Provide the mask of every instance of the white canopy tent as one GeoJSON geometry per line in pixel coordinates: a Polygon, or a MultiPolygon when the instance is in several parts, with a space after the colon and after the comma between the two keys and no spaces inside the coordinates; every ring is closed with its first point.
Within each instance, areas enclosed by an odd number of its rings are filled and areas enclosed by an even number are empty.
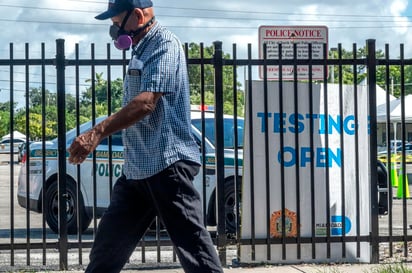
{"type": "MultiPolygon", "coordinates": [[[[400,98],[390,102],[389,111],[390,109],[390,120],[394,122],[400,122],[402,121],[401,104],[402,100],[400,98]]],[[[412,94],[410,95],[405,96],[405,121],[408,122],[412,122],[412,94]]],[[[378,122],[386,122],[387,118],[386,109],[386,104],[382,104],[378,106],[377,111],[377,118],[378,122]]]]}
{"type": "MultiPolygon", "coordinates": [[[[385,131],[385,130],[382,123],[385,123],[386,123],[386,114],[385,116],[382,114],[386,113],[386,107],[387,97],[389,97],[389,102],[395,101],[396,97],[392,95],[384,89],[382,88],[378,85],[376,85],[376,101],[378,116],[378,123],[382,124],[378,125],[378,131],[377,133],[385,131]]],[[[385,138],[386,137],[379,137],[383,135],[379,134],[378,135],[378,145],[382,145],[385,138]]],[[[366,78],[361,82],[358,84],[362,86],[367,86],[367,80],[366,78]]],[[[396,132],[396,127],[395,130],[396,132]]]]}
{"type": "MultiPolygon", "coordinates": [[[[376,84],[376,105],[378,106],[382,104],[385,104],[386,102],[387,91],[380,87],[380,86],[376,84]]],[[[365,78],[364,80],[359,83],[359,85],[367,86],[367,79],[365,78]]],[[[392,95],[389,92],[389,101],[397,100],[396,99],[396,97],[392,95]]]]}
{"type": "MultiPolygon", "coordinates": [[[[13,131],[13,138],[26,139],[26,136],[18,131],[13,131]]],[[[11,138],[11,134],[8,134],[4,136],[3,135],[2,139],[7,139],[11,138]]]]}
{"type": "MultiPolygon", "coordinates": [[[[386,98],[387,92],[382,88],[378,85],[376,85],[376,105],[378,106],[382,104],[386,104],[386,98]]],[[[396,99],[396,97],[390,94],[389,95],[389,101],[397,100],[396,99]]]]}
{"type": "MultiPolygon", "coordinates": [[[[394,127],[394,140],[397,141],[397,124],[402,122],[402,114],[401,110],[402,102],[401,98],[391,101],[389,107],[389,115],[390,121],[394,127]]],[[[412,95],[407,95],[404,99],[405,110],[405,114],[404,118],[406,123],[412,123],[412,95]]],[[[387,110],[386,103],[377,106],[377,123],[386,123],[387,119],[387,110]]]]}

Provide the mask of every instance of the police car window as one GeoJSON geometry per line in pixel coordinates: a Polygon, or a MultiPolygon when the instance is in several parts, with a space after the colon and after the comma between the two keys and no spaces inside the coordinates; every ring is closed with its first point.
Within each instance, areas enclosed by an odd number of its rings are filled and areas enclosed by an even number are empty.
{"type": "MultiPolygon", "coordinates": [[[[214,119],[206,118],[205,121],[205,136],[214,146],[215,144],[215,136],[214,123],[214,119]]],[[[195,119],[197,120],[192,120],[192,124],[199,130],[199,132],[203,133],[202,130],[202,120],[200,119],[195,119]]]]}
{"type": "MultiPolygon", "coordinates": [[[[406,144],[405,146],[405,150],[408,151],[412,150],[412,145],[410,144],[406,144]]],[[[400,146],[397,148],[397,152],[402,152],[402,148],[403,150],[402,146],[400,146]]]]}
{"type": "MultiPolygon", "coordinates": [[[[224,147],[227,148],[234,148],[235,146],[235,128],[234,119],[230,119],[226,118],[225,120],[224,118],[224,147]]],[[[237,143],[239,148],[244,146],[243,145],[243,134],[244,122],[242,119],[238,119],[237,124],[237,136],[238,138],[237,143]]]]}
{"type": "MultiPolygon", "coordinates": [[[[122,140],[122,136],[121,131],[118,132],[112,135],[112,145],[115,146],[121,146],[123,145],[122,140]]],[[[101,141],[100,145],[108,145],[109,137],[105,138],[101,141]]]]}
{"type": "MultiPolygon", "coordinates": [[[[234,148],[235,144],[234,137],[235,133],[234,124],[234,120],[231,118],[224,118],[224,148],[234,148]]],[[[215,120],[210,118],[205,118],[205,137],[215,146],[215,120]]],[[[237,125],[238,139],[238,148],[243,147],[244,119],[238,119],[237,125]]],[[[202,130],[202,126],[201,119],[195,119],[197,120],[192,120],[192,124],[201,132],[202,130]]]]}
{"type": "Polygon", "coordinates": [[[192,131],[192,136],[196,143],[200,148],[201,145],[201,141],[192,131]]]}

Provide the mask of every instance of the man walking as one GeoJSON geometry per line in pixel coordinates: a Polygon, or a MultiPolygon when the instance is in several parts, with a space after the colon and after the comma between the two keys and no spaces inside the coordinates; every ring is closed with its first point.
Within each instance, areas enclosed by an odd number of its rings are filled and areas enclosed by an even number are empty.
{"type": "Polygon", "coordinates": [[[69,149],[70,154],[69,163],[80,164],[95,149],[102,139],[118,131],[123,129],[124,159],[124,173],[115,184],[110,205],[100,221],[95,240],[90,255],[90,262],[85,272],[104,273],[120,272],[156,215],[160,217],[174,245],[181,264],[185,271],[194,273],[223,272],[221,265],[209,233],[204,226],[200,196],[191,183],[199,170],[200,162],[199,148],[191,136],[190,109],[190,95],[185,57],[181,43],[174,35],[159,24],[155,19],[152,0],[109,0],[109,8],[95,18],[102,20],[111,18],[113,24],[110,28],[110,34],[114,41],[116,47],[123,50],[132,47],[132,55],[124,82],[123,108],[75,139],[69,149]]]}

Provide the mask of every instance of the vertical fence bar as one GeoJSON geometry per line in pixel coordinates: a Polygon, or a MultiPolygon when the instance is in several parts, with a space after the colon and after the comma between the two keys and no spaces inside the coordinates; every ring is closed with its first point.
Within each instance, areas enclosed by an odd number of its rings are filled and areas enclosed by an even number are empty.
{"type": "MultiPolygon", "coordinates": [[[[269,110],[268,99],[268,90],[267,55],[267,45],[265,42],[263,45],[263,75],[264,109],[264,135],[265,157],[265,177],[266,197],[265,195],[266,203],[266,228],[267,232],[266,237],[266,246],[267,260],[271,260],[271,246],[270,223],[271,216],[270,205],[270,198],[271,194],[270,187],[270,173],[269,152],[270,148],[269,147],[269,133],[268,135],[269,128],[268,123],[269,125],[269,113],[268,108],[269,110]]],[[[250,121],[253,122],[253,120],[250,121]]]]}
{"type": "Polygon", "coordinates": [[[251,44],[248,44],[248,65],[247,69],[248,89],[247,97],[249,111],[248,115],[249,121],[249,142],[248,144],[250,148],[249,160],[250,162],[250,194],[249,192],[251,203],[251,209],[250,207],[251,215],[251,259],[254,260],[256,259],[256,237],[255,224],[256,226],[255,217],[255,206],[254,197],[255,193],[254,186],[255,185],[254,180],[254,162],[253,153],[254,149],[253,128],[253,95],[252,91],[253,87],[252,76],[252,48],[251,44]]]}
{"type": "MultiPolygon", "coordinates": [[[[329,183],[330,175],[330,167],[331,166],[327,165],[325,171],[325,190],[326,200],[325,204],[326,208],[326,228],[327,226],[326,233],[327,237],[326,238],[326,248],[327,258],[331,258],[331,218],[330,205],[331,201],[330,200],[330,181],[329,183]]],[[[324,109],[324,113],[325,117],[329,116],[328,101],[328,82],[327,84],[328,74],[327,68],[328,66],[327,60],[328,59],[324,58],[324,65],[323,63],[324,71],[324,106],[323,104],[324,109]]],[[[325,148],[327,152],[325,154],[325,162],[329,162],[329,135],[325,133],[325,148]]],[[[323,56],[327,56],[327,46],[325,43],[323,46],[323,56]]],[[[329,128],[329,120],[326,118],[324,123],[325,128],[329,128]]]]}
{"type": "Polygon", "coordinates": [[[408,258],[408,241],[407,237],[408,229],[408,216],[407,209],[408,207],[406,190],[408,189],[406,183],[406,158],[405,145],[406,135],[405,112],[405,98],[406,94],[405,85],[405,67],[404,48],[404,44],[400,44],[401,78],[401,137],[401,158],[402,158],[401,162],[401,166],[400,175],[402,175],[402,187],[403,197],[402,201],[403,213],[402,217],[403,219],[403,236],[404,256],[408,258]]]}
{"type": "MultiPolygon", "coordinates": [[[[80,93],[80,82],[79,59],[79,46],[78,42],[75,46],[75,85],[76,107],[76,135],[80,134],[80,105],[79,101],[80,93]]],[[[81,227],[83,226],[82,222],[83,220],[79,213],[77,214],[78,237],[77,235],[79,246],[78,252],[79,256],[79,264],[82,264],[82,232],[81,227]]],[[[80,209],[79,199],[81,195],[81,168],[79,163],[76,167],[76,174],[77,178],[76,189],[76,194],[77,202],[76,200],[77,211],[78,213],[80,209]]]]}
{"type": "MultiPolygon", "coordinates": [[[[297,253],[296,254],[296,258],[300,260],[301,254],[300,229],[300,188],[301,184],[299,163],[295,165],[296,189],[295,191],[296,195],[296,200],[297,228],[297,232],[296,236],[297,240],[296,249],[297,253]]],[[[293,45],[293,56],[294,64],[293,62],[294,80],[294,112],[295,116],[299,116],[299,103],[298,98],[299,94],[298,88],[299,84],[297,60],[298,60],[297,48],[297,44],[295,42],[293,45]]],[[[294,126],[295,132],[294,136],[295,148],[296,151],[300,151],[299,138],[299,122],[296,118],[293,125],[294,126]]],[[[300,162],[301,155],[300,152],[296,152],[296,162],[300,162]]],[[[308,73],[309,75],[312,73],[308,73]]],[[[285,211],[282,213],[286,213],[285,211]]]]}
{"type": "MultiPolygon", "coordinates": [[[[241,180],[238,175],[239,173],[239,159],[238,155],[239,149],[238,118],[238,89],[237,82],[238,84],[237,77],[237,49],[236,44],[232,44],[233,71],[233,103],[234,129],[235,127],[234,134],[234,147],[235,155],[234,153],[235,163],[235,174],[234,178],[235,192],[235,204],[236,226],[236,239],[238,243],[241,239],[240,232],[240,225],[241,221],[240,212],[240,205],[242,184],[241,180]]],[[[236,258],[239,259],[240,255],[240,249],[241,248],[237,247],[237,253],[236,258]]]]}
{"type": "MultiPolygon", "coordinates": [[[[281,182],[280,180],[281,188],[280,190],[281,194],[281,225],[282,235],[281,239],[282,249],[282,259],[286,261],[286,218],[285,216],[286,198],[285,163],[284,138],[284,134],[280,134],[280,142],[281,164],[281,182]]],[[[278,43],[279,75],[279,95],[278,99],[279,107],[279,113],[284,113],[283,96],[284,96],[283,81],[283,66],[282,59],[283,61],[282,50],[282,43],[278,43]]],[[[280,123],[280,132],[283,132],[286,125],[281,120],[277,121],[280,123]]]]}
{"type": "MultiPolygon", "coordinates": [[[[201,113],[200,111],[201,117],[201,150],[202,172],[202,189],[203,197],[204,219],[204,224],[206,228],[208,221],[207,212],[207,204],[208,204],[206,196],[207,186],[207,180],[206,157],[206,145],[205,141],[206,137],[205,111],[203,111],[205,103],[205,56],[204,43],[199,43],[200,65],[200,105],[201,113]]],[[[189,56],[188,50],[190,49],[188,43],[185,48],[186,48],[186,53],[185,51],[186,56],[189,56]]],[[[173,255],[173,259],[176,260],[176,253],[174,250],[173,255]]],[[[216,205],[216,192],[214,202],[216,205]]],[[[216,222],[216,213],[214,221],[216,222]]]]}
{"type": "Polygon", "coordinates": [[[371,196],[371,246],[371,263],[379,263],[379,232],[378,209],[378,202],[377,198],[378,194],[377,189],[377,139],[376,132],[377,128],[376,105],[376,72],[377,68],[376,53],[376,43],[374,39],[369,39],[367,42],[367,65],[369,105],[370,147],[370,174],[371,196]]]}
{"type": "MultiPolygon", "coordinates": [[[[310,130],[310,167],[311,201],[311,241],[312,259],[316,259],[316,213],[315,206],[316,208],[315,181],[314,153],[314,109],[313,105],[314,101],[313,89],[313,73],[311,73],[313,68],[312,61],[312,42],[309,45],[309,65],[308,69],[309,73],[309,106],[310,122],[309,126],[310,130]]],[[[299,216],[297,224],[298,228],[298,232],[299,236],[301,235],[300,230],[300,216],[299,216]]],[[[296,214],[300,215],[300,210],[296,214]]]]}
{"type": "MultiPolygon", "coordinates": [[[[206,137],[205,116],[205,111],[202,111],[201,112],[201,146],[202,168],[202,172],[203,178],[202,176],[203,199],[203,203],[204,211],[207,212],[206,185],[206,178],[207,180],[206,171],[207,173],[206,166],[206,145],[205,141],[206,137]]],[[[205,105],[205,75],[204,52],[204,45],[202,42],[200,45],[200,57],[201,61],[200,66],[200,74],[201,88],[200,101],[201,109],[203,110],[203,106],[205,105]]],[[[207,213],[204,214],[205,225],[207,225],[207,213]]],[[[216,199],[215,202],[216,204],[216,199]]]]}
{"type": "MultiPolygon", "coordinates": [[[[25,121],[26,131],[25,129],[26,139],[29,138],[29,121],[30,117],[29,112],[30,112],[29,97],[29,91],[30,87],[29,80],[30,80],[29,75],[30,68],[28,63],[29,59],[29,45],[27,42],[25,45],[25,58],[26,62],[25,69],[25,107],[26,111],[25,116],[26,120],[25,121]]],[[[30,234],[31,230],[30,225],[30,201],[28,204],[26,211],[26,247],[27,245],[26,253],[27,265],[30,265],[31,261],[30,256],[30,244],[31,238],[30,234]]],[[[10,146],[11,159],[13,159],[10,163],[13,171],[14,156],[14,148],[13,139],[11,139],[10,146]]],[[[27,200],[30,200],[30,183],[27,183],[27,189],[26,196],[27,200]]],[[[10,172],[14,177],[14,171],[10,172]]]]}
{"type": "MultiPolygon", "coordinates": [[[[106,88],[107,96],[107,103],[108,107],[107,112],[107,116],[111,116],[113,111],[112,106],[113,102],[112,101],[112,83],[111,66],[109,62],[106,67],[107,75],[107,90],[106,88]]],[[[108,138],[108,142],[109,162],[109,197],[111,198],[112,194],[113,182],[113,157],[112,155],[113,151],[112,147],[113,143],[112,139],[112,135],[111,134],[108,138]]],[[[107,55],[107,59],[110,60],[111,58],[111,45],[107,43],[106,47],[107,55]]]]}
{"type": "MultiPolygon", "coordinates": [[[[344,105],[343,75],[342,52],[342,44],[338,44],[338,58],[339,64],[338,68],[339,94],[339,113],[341,120],[339,124],[339,128],[341,133],[340,136],[341,158],[341,166],[340,170],[341,180],[341,211],[342,219],[346,218],[346,206],[345,204],[346,200],[345,189],[346,191],[345,182],[346,184],[345,177],[345,144],[344,137],[345,137],[343,120],[344,118],[344,105]]],[[[346,221],[342,220],[342,244],[341,248],[342,250],[342,258],[346,258],[346,238],[345,240],[346,234],[345,232],[346,228],[346,221]]]]}
{"type": "MultiPolygon", "coordinates": [[[[315,142],[314,137],[315,133],[315,127],[313,123],[314,122],[310,122],[309,126],[310,156],[310,181],[311,207],[314,208],[316,203],[315,186],[315,167],[314,162],[315,164],[314,156],[315,152],[314,151],[315,142]]],[[[312,61],[312,45],[310,42],[309,47],[309,70],[308,68],[309,74],[309,114],[313,119],[313,77],[311,72],[313,68],[312,61]]],[[[311,217],[311,231],[312,229],[311,237],[312,259],[316,259],[316,210],[312,208],[311,217]]],[[[300,235],[300,221],[298,221],[298,229],[300,235]]]]}
{"type": "Polygon", "coordinates": [[[215,71],[215,132],[216,138],[215,142],[216,154],[216,162],[217,194],[217,205],[218,203],[217,216],[218,221],[217,230],[217,245],[220,259],[224,267],[226,264],[226,222],[225,215],[224,192],[224,148],[223,137],[224,133],[223,126],[223,61],[222,42],[215,40],[214,45],[215,50],[213,58],[213,62],[215,71]]]}
{"type": "MultiPolygon", "coordinates": [[[[14,258],[14,238],[15,234],[14,225],[14,176],[12,172],[12,168],[10,166],[10,175],[11,173],[10,182],[10,237],[10,256],[11,254],[10,261],[10,265],[13,266],[15,265],[14,258]]],[[[14,128],[13,129],[14,111],[13,104],[14,82],[13,73],[14,75],[13,57],[14,59],[13,44],[11,43],[9,44],[10,66],[9,65],[10,73],[10,110],[10,121],[9,129],[12,133],[14,128]]]]}
{"type": "MultiPolygon", "coordinates": [[[[42,85],[41,95],[42,105],[41,109],[42,117],[42,151],[42,188],[45,189],[46,173],[46,165],[45,161],[46,149],[46,145],[45,141],[46,137],[46,116],[47,118],[46,111],[46,78],[45,55],[45,45],[43,42],[41,46],[42,65],[41,69],[42,85]]],[[[42,264],[46,266],[46,240],[47,236],[46,231],[46,214],[42,212],[42,264]]],[[[26,173],[29,173],[30,163],[29,165],[30,159],[30,146],[26,144],[27,168],[26,173]]],[[[42,200],[41,204],[44,205],[44,199],[45,191],[43,190],[42,191],[41,201],[42,200]]],[[[29,177],[28,175],[26,183],[29,184],[29,177]]],[[[44,212],[44,209],[41,210],[44,212]]]]}
{"type": "MultiPolygon", "coordinates": [[[[92,127],[96,126],[96,82],[95,61],[94,63],[95,57],[95,44],[91,43],[91,62],[92,60],[91,67],[91,103],[92,109],[91,113],[92,127]]],[[[96,149],[92,153],[92,171],[93,175],[92,182],[92,188],[93,208],[92,207],[93,214],[93,233],[95,237],[97,230],[97,172],[96,149]]]]}
{"type": "Polygon", "coordinates": [[[56,64],[57,104],[58,114],[57,112],[58,126],[58,185],[59,229],[59,266],[60,270],[68,270],[68,248],[67,225],[66,198],[67,198],[66,187],[66,146],[65,101],[65,53],[64,40],[59,38],[56,42],[56,64]]]}
{"type": "MultiPolygon", "coordinates": [[[[390,112],[390,93],[386,91],[386,105],[385,109],[386,117],[386,137],[387,149],[386,153],[387,157],[387,165],[386,165],[388,172],[387,178],[388,196],[389,203],[388,206],[388,221],[389,243],[389,257],[393,257],[393,214],[392,207],[393,209],[393,190],[392,186],[393,184],[391,172],[392,164],[391,152],[390,142],[391,144],[390,129],[391,125],[390,112]]],[[[389,57],[390,57],[389,44],[385,44],[385,59],[386,63],[385,67],[386,75],[386,90],[390,90],[389,81],[390,74],[389,57]]]]}
{"type": "MultiPolygon", "coordinates": [[[[359,162],[359,130],[355,130],[355,167],[356,201],[356,237],[357,235],[356,246],[357,252],[356,257],[360,257],[361,253],[360,252],[360,222],[361,222],[360,215],[360,192],[359,167],[360,169],[359,162]]],[[[353,82],[354,90],[354,108],[355,124],[359,124],[358,101],[358,85],[356,81],[353,82]]],[[[353,58],[356,62],[357,56],[357,45],[353,43],[353,58]]],[[[354,79],[358,78],[357,66],[355,63],[353,66],[354,79]]]]}

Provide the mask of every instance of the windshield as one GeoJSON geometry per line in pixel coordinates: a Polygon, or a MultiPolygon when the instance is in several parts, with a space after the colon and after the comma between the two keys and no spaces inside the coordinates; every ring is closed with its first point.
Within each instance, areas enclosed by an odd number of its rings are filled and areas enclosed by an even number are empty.
{"type": "MultiPolygon", "coordinates": [[[[405,151],[412,151],[412,145],[408,144],[406,145],[405,146],[405,151]]],[[[398,147],[397,147],[396,151],[398,152],[402,152],[403,148],[404,147],[400,146],[398,147]]]]}
{"type": "MultiPolygon", "coordinates": [[[[235,149],[235,135],[234,118],[224,118],[224,149],[235,149]]],[[[205,118],[205,137],[215,146],[215,120],[212,118],[205,118]]],[[[243,148],[244,123],[243,119],[238,118],[237,125],[238,148],[243,148]]],[[[192,124],[202,133],[202,123],[201,119],[192,119],[192,124]]]]}
{"type": "MultiPolygon", "coordinates": [[[[69,145],[73,142],[74,139],[77,135],[77,128],[75,127],[66,132],[66,144],[69,145]]],[[[82,133],[88,130],[92,127],[92,120],[89,121],[84,123],[80,125],[79,129],[80,131],[80,133],[82,133]]],[[[95,124],[97,124],[102,121],[107,117],[105,116],[101,116],[95,119],[95,124]]],[[[57,137],[51,141],[57,143],[58,138],[57,137]]]]}

